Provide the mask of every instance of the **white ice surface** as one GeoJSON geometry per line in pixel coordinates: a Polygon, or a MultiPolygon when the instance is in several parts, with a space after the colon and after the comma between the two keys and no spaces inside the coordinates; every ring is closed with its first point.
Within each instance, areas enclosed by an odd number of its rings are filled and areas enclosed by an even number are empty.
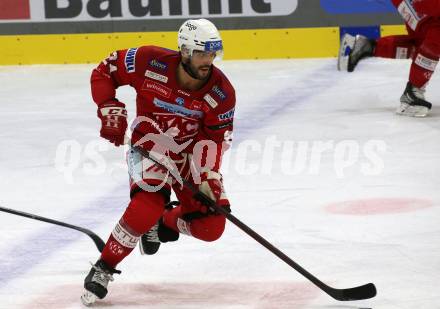
{"type": "MultiPolygon", "coordinates": [[[[233,147],[224,166],[225,183],[234,214],[313,274],[331,286],[343,288],[374,282],[379,290],[375,299],[343,303],[335,301],[230,223],[221,239],[213,243],[205,243],[183,236],[178,242],[163,245],[156,256],[141,256],[137,249],[118,266],[123,272],[110,284],[108,297],[95,306],[99,308],[237,308],[390,309],[439,308],[440,254],[440,75],[435,75],[427,91],[427,97],[434,105],[431,115],[425,119],[407,118],[393,114],[406,83],[409,61],[366,60],[352,74],[336,72],[334,59],[312,59],[308,60],[234,61],[219,64],[237,89],[237,106],[233,147]],[[320,155],[311,145],[331,145],[320,155]],[[281,144],[272,153],[268,145],[275,139],[281,144]],[[288,145],[307,145],[303,154],[288,145]],[[373,164],[377,168],[371,176],[365,170],[373,164]],[[366,149],[370,145],[380,145],[372,148],[373,156],[366,149]]],[[[90,65],[0,67],[0,205],[87,227],[106,239],[128,203],[128,187],[123,148],[116,149],[98,138],[99,125],[89,88],[90,65]],[[66,163],[60,155],[67,140],[74,143],[79,154],[66,163]],[[70,173],[61,173],[60,165],[70,163],[77,167],[70,173]]],[[[79,308],[83,280],[89,269],[89,262],[98,259],[98,252],[89,238],[82,233],[5,213],[0,211],[0,308],[79,308]]],[[[119,89],[119,99],[129,105],[129,114],[133,117],[133,90],[128,87],[119,89]]]]}

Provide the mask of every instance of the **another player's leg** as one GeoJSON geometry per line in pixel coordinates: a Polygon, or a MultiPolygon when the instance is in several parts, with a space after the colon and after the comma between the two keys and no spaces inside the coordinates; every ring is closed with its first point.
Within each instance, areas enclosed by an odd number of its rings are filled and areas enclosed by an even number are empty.
{"type": "Polygon", "coordinates": [[[400,99],[401,104],[396,111],[397,114],[401,115],[417,117],[423,117],[427,116],[432,106],[430,102],[426,101],[424,95],[426,87],[438,63],[440,55],[440,22],[427,30],[425,38],[413,58],[409,76],[409,80],[403,93],[400,99]]]}
{"type": "Polygon", "coordinates": [[[407,59],[411,58],[414,54],[416,49],[416,43],[413,35],[394,35],[382,37],[376,40],[376,45],[373,56],[376,57],[395,59],[407,59]]]}
{"type": "Polygon", "coordinates": [[[376,40],[367,38],[361,35],[357,35],[356,37],[346,34],[341,41],[341,46],[338,61],[338,70],[352,72],[355,68],[360,60],[369,57],[376,57],[396,59],[408,59],[414,54],[415,48],[414,38],[410,35],[397,35],[382,37],[376,40]]]}

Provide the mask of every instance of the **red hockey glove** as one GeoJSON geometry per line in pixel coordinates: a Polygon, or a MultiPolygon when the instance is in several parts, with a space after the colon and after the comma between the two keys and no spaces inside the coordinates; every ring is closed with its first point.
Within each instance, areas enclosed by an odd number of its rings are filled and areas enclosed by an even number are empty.
{"type": "Polygon", "coordinates": [[[125,132],[127,128],[127,112],[124,104],[118,101],[111,101],[99,105],[98,112],[98,116],[101,121],[101,125],[100,136],[108,140],[116,146],[121,146],[124,142],[124,138],[125,132]]]}
{"type": "Polygon", "coordinates": [[[440,15],[440,0],[414,0],[412,4],[415,10],[420,14],[424,14],[430,16],[439,17],[440,15]]]}
{"type": "MultiPolygon", "coordinates": [[[[198,188],[200,192],[204,194],[213,201],[219,206],[225,207],[229,209],[229,202],[224,191],[222,181],[222,175],[214,171],[208,171],[201,174],[201,182],[198,188]]],[[[193,200],[195,205],[197,205],[202,213],[215,212],[211,209],[209,209],[208,205],[204,205],[203,201],[199,198],[198,198],[196,193],[193,200]]]]}

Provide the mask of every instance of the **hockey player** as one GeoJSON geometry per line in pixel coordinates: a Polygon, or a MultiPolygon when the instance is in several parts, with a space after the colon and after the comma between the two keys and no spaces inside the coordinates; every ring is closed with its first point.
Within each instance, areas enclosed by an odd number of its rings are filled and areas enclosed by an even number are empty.
{"type": "MultiPolygon", "coordinates": [[[[203,193],[211,198],[219,206],[229,208],[229,203],[223,189],[222,177],[219,171],[222,154],[227,148],[232,130],[235,101],[235,90],[223,73],[213,65],[214,59],[223,53],[222,39],[215,25],[206,19],[187,20],[180,28],[178,34],[178,52],[154,46],[147,46],[116,51],[94,69],[91,78],[92,97],[98,108],[98,116],[101,121],[101,136],[117,146],[123,144],[127,126],[127,112],[124,104],[116,99],[116,87],[130,85],[137,91],[136,108],[137,116],[134,126],[131,142],[150,152],[155,151],[167,155],[171,165],[178,169],[178,174],[190,181],[203,193]],[[205,140],[210,147],[198,147],[205,140]]],[[[131,201],[109,237],[98,261],[93,265],[84,282],[85,291],[81,298],[84,304],[89,305],[106,296],[108,283],[113,280],[113,274],[120,273],[115,267],[140,243],[141,254],[155,254],[161,243],[177,240],[182,233],[204,241],[215,241],[223,234],[226,220],[224,216],[211,211],[194,197],[191,191],[169,177],[170,172],[145,158],[133,145],[127,154],[130,177],[130,193],[131,201]],[[175,192],[178,202],[169,203],[171,191],[175,192]]]]}
{"type": "Polygon", "coordinates": [[[408,33],[407,35],[396,35],[384,37],[374,40],[368,39],[364,36],[358,35],[354,37],[348,34],[344,36],[341,42],[341,47],[338,60],[338,69],[352,72],[360,60],[366,57],[404,58],[412,58],[412,63],[409,75],[409,80],[403,93],[400,99],[400,107],[396,110],[396,114],[417,117],[423,117],[427,116],[431,108],[432,104],[426,101],[424,95],[426,87],[437,65],[440,55],[440,0],[392,0],[398,11],[403,18],[405,22],[408,33]]]}

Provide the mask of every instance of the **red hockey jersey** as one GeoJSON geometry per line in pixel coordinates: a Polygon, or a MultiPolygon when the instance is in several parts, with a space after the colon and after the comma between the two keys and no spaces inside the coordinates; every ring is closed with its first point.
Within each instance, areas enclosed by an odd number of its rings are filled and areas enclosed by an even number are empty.
{"type": "MultiPolygon", "coordinates": [[[[219,168],[222,153],[226,150],[224,140],[229,141],[232,132],[235,107],[235,90],[224,74],[213,65],[212,73],[208,81],[200,90],[192,91],[181,88],[177,81],[177,68],[181,60],[180,53],[170,50],[154,46],[144,46],[139,48],[116,51],[106,59],[92,72],[91,83],[92,96],[97,105],[116,99],[116,90],[119,86],[128,85],[132,86],[137,92],[136,104],[137,116],[144,116],[155,121],[163,133],[170,129],[178,132],[173,139],[180,144],[192,139],[192,142],[184,152],[192,152],[192,148],[198,141],[205,140],[213,141],[217,144],[216,169],[219,168]]],[[[147,123],[141,123],[135,130],[143,134],[152,133],[158,133],[147,123]]],[[[142,137],[137,135],[136,139],[142,137]]]]}

